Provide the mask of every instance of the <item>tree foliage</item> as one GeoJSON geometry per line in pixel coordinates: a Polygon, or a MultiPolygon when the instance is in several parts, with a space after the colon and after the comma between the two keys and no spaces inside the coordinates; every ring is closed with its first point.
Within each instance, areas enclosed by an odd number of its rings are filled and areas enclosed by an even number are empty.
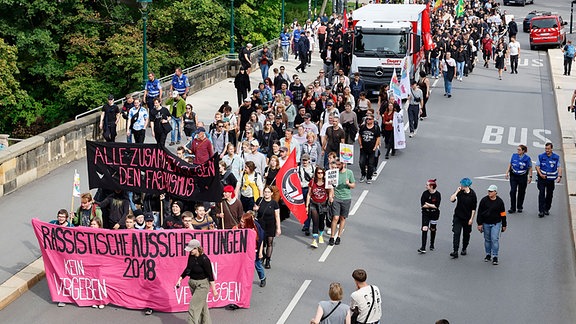
{"type": "MultiPolygon", "coordinates": [[[[129,92],[141,90],[143,65],[142,20],[139,4],[134,0],[0,0],[0,68],[0,109],[4,117],[0,122],[0,132],[12,133],[14,137],[31,136],[33,131],[42,131],[72,118],[77,114],[103,104],[108,93],[119,97],[129,92]]],[[[149,6],[148,30],[148,69],[161,76],[172,73],[177,66],[186,67],[197,64],[229,51],[230,31],[230,0],[155,0],[149,6]]],[[[234,32],[236,44],[254,43],[259,44],[276,37],[279,30],[280,2],[276,0],[236,0],[234,32]]]]}

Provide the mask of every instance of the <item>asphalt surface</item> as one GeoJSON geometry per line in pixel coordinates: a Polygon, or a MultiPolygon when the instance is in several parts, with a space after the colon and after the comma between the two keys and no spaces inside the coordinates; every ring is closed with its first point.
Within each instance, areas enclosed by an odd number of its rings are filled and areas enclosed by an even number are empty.
{"type": "MultiPolygon", "coordinates": [[[[557,185],[550,217],[537,218],[537,190],[534,183],[528,186],[524,213],[508,215],[509,229],[501,235],[500,264],[495,266],[483,262],[483,236],[474,229],[467,255],[452,261],[448,255],[452,248],[451,217],[454,206],[448,201],[462,177],[470,177],[479,199],[484,196],[489,185],[496,184],[505,203],[509,208],[508,184],[503,177],[510,156],[521,141],[528,146],[528,153],[534,160],[542,151],[546,139],[558,144],[561,137],[553,98],[546,52],[529,51],[527,34],[519,32],[522,47],[519,75],[505,74],[502,81],[498,80],[497,71],[479,66],[470,77],[461,82],[454,81],[453,98],[443,98],[443,79],[438,80],[429,103],[429,118],[421,122],[417,136],[408,140],[408,147],[385,163],[373,185],[359,184],[353,191],[353,203],[359,207],[350,218],[340,246],[329,248],[322,246],[315,250],[309,247],[310,238],[303,235],[294,218],[282,223],[283,234],[276,241],[271,270],[267,270],[268,284],[265,288],[254,287],[251,308],[233,311],[211,309],[213,323],[307,323],[314,314],[318,301],[327,299],[329,282],[341,282],[345,290],[345,303],[349,303],[349,294],[355,289],[350,273],[360,266],[368,271],[368,282],[379,286],[383,297],[383,323],[431,323],[440,318],[447,318],[452,323],[574,323],[576,319],[576,284],[574,274],[574,255],[568,211],[567,193],[564,184],[557,185]],[[416,251],[420,244],[420,222],[419,199],[428,178],[436,178],[443,198],[435,251],[420,256],[416,251]]],[[[50,220],[57,209],[70,207],[70,185],[74,169],[80,170],[82,179],[86,179],[84,160],[59,169],[38,181],[0,200],[0,213],[5,216],[4,223],[11,229],[0,248],[0,281],[4,280],[37,257],[39,251],[28,220],[33,217],[50,220]]],[[[117,321],[121,318],[123,322],[182,323],[187,318],[185,313],[157,313],[145,318],[142,312],[109,306],[102,310],[72,306],[58,308],[51,300],[46,281],[42,281],[0,313],[1,323],[103,323],[117,321]]],[[[567,21],[570,9],[555,2],[524,7],[507,7],[508,12],[516,15],[517,20],[530,10],[545,8],[560,12],[567,21]]],[[[216,95],[226,92],[231,103],[235,101],[235,93],[232,84],[227,90],[223,84],[216,95]]],[[[359,179],[358,169],[355,164],[351,169],[359,179]]],[[[556,152],[561,154],[561,146],[557,145],[556,152]]]]}

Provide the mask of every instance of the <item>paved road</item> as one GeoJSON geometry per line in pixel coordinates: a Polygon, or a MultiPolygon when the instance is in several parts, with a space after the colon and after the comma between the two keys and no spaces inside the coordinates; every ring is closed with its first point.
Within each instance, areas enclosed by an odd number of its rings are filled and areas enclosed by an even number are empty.
{"type": "MultiPolygon", "coordinates": [[[[359,206],[344,235],[341,246],[314,250],[308,248],[309,238],[303,236],[294,220],[283,222],[283,235],[278,239],[266,289],[254,287],[251,309],[231,312],[221,309],[212,310],[214,323],[308,323],[319,300],[327,299],[327,287],[331,281],[342,282],[347,296],[354,288],[350,274],[355,267],[364,267],[368,272],[370,282],[379,286],[383,295],[384,323],[432,323],[439,318],[447,318],[453,323],[574,323],[576,319],[576,288],[573,250],[567,213],[567,195],[564,185],[558,185],[550,217],[537,218],[537,191],[534,184],[529,185],[525,213],[509,215],[509,229],[501,238],[500,266],[483,263],[483,237],[477,232],[473,233],[468,256],[452,261],[447,254],[451,251],[451,214],[453,207],[447,199],[463,176],[473,178],[473,187],[481,198],[490,184],[498,185],[503,199],[508,206],[508,184],[502,179],[507,163],[518,142],[526,143],[533,158],[542,151],[545,138],[557,143],[560,137],[550,80],[550,73],[545,52],[528,51],[527,34],[520,32],[523,62],[518,75],[506,74],[500,82],[494,69],[479,68],[462,83],[456,82],[451,100],[442,96],[442,80],[432,92],[428,119],[421,124],[417,137],[408,141],[408,148],[387,162],[373,185],[360,184],[354,191],[353,201],[359,206]],[[436,250],[420,256],[416,252],[420,239],[419,199],[426,179],[436,177],[443,197],[436,250]],[[299,291],[301,298],[294,300],[292,312],[285,311],[299,291]],[[318,262],[324,253],[325,262],[318,262]]],[[[2,323],[74,323],[82,321],[94,323],[117,321],[120,315],[125,322],[182,323],[186,314],[157,314],[144,318],[141,312],[108,307],[101,310],[73,307],[57,308],[51,300],[44,280],[0,314],[2,323]]],[[[10,215],[36,215],[39,208],[28,202],[53,192],[49,200],[67,201],[70,169],[62,168],[31,186],[24,188],[0,203],[1,211],[13,199],[18,202],[8,210],[10,215]],[[64,188],[61,193],[45,188],[64,188]],[[21,208],[31,208],[25,214],[21,208]]],[[[26,255],[37,255],[36,243],[26,231],[23,249],[32,251],[26,255]]],[[[537,9],[537,5],[524,7],[507,7],[508,11],[521,18],[528,10],[537,9]]],[[[568,12],[555,1],[545,5],[569,17],[568,12]]],[[[28,223],[29,216],[10,219],[15,226],[28,223]]],[[[24,253],[20,246],[13,256],[15,260],[25,259],[14,256],[24,253]]],[[[82,161],[70,167],[85,170],[82,161]]],[[[15,263],[2,260],[2,266],[15,263]]],[[[51,219],[50,214],[40,219],[51,219]]]]}

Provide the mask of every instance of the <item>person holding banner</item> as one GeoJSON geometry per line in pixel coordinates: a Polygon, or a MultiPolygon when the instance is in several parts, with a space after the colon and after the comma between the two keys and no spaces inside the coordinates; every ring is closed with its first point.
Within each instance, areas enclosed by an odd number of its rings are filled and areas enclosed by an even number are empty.
{"type": "Polygon", "coordinates": [[[75,227],[72,223],[68,221],[69,215],[67,210],[65,209],[60,209],[57,214],[57,219],[51,221],[48,223],[66,227],[75,227]]]}
{"type": "Polygon", "coordinates": [[[76,213],[72,215],[72,221],[75,226],[90,226],[90,222],[95,218],[99,218],[102,224],[102,212],[100,208],[94,203],[91,193],[85,193],[81,195],[81,206],[78,208],[76,213]]]}
{"type": "Polygon", "coordinates": [[[382,135],[384,139],[386,150],[385,158],[389,160],[390,153],[395,157],[396,150],[394,146],[394,116],[395,110],[394,103],[389,101],[387,104],[387,109],[382,115],[382,128],[383,132],[382,135]]]}
{"type": "Polygon", "coordinates": [[[241,217],[244,212],[243,207],[239,199],[236,198],[235,193],[235,188],[229,185],[226,185],[223,190],[223,197],[224,197],[220,203],[216,205],[216,217],[221,218],[221,225],[220,229],[229,229],[238,224],[241,217]]]}
{"type": "Polygon", "coordinates": [[[188,313],[189,314],[188,321],[189,324],[211,324],[211,320],[207,302],[208,293],[210,288],[214,299],[218,297],[218,292],[215,286],[215,281],[211,261],[204,253],[204,251],[199,241],[195,239],[189,241],[185,249],[189,254],[187,264],[176,284],[176,289],[179,289],[183,278],[189,277],[189,285],[192,296],[190,302],[188,313]]]}
{"type": "Polygon", "coordinates": [[[265,232],[265,237],[264,246],[266,249],[264,259],[264,267],[269,270],[271,267],[270,263],[273,250],[273,242],[275,237],[281,235],[280,208],[277,202],[272,199],[272,188],[268,186],[265,187],[263,192],[264,196],[259,198],[253,208],[254,211],[257,212],[257,220],[262,226],[265,232]]]}
{"type": "Polygon", "coordinates": [[[337,159],[336,164],[339,170],[338,183],[330,193],[330,197],[329,199],[332,204],[332,210],[333,218],[331,226],[331,231],[329,245],[339,245],[341,241],[341,236],[343,232],[351,205],[351,189],[354,189],[356,185],[353,173],[352,171],[346,168],[344,163],[337,159]],[[340,223],[338,231],[338,237],[334,239],[338,223],[340,223]]]}
{"type": "Polygon", "coordinates": [[[233,229],[253,229],[256,233],[256,248],[255,267],[259,277],[260,281],[260,287],[266,287],[266,279],[265,272],[264,268],[262,264],[263,252],[263,244],[265,233],[264,231],[258,222],[254,220],[253,213],[245,213],[241,218],[239,224],[233,227],[233,229]]]}

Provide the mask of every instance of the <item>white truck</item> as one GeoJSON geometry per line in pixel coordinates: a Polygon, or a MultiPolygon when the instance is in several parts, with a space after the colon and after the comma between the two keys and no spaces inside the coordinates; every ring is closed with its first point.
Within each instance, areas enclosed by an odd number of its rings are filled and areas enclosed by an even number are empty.
{"type": "Polygon", "coordinates": [[[365,82],[367,94],[371,96],[378,95],[381,86],[390,82],[395,67],[399,76],[402,59],[407,56],[410,63],[410,75],[412,79],[424,61],[424,50],[422,44],[422,37],[425,32],[430,32],[430,23],[422,25],[422,17],[425,10],[429,10],[426,5],[404,4],[368,4],[354,11],[352,15],[354,26],[354,43],[352,56],[351,73],[359,72],[361,77],[365,82]]]}

